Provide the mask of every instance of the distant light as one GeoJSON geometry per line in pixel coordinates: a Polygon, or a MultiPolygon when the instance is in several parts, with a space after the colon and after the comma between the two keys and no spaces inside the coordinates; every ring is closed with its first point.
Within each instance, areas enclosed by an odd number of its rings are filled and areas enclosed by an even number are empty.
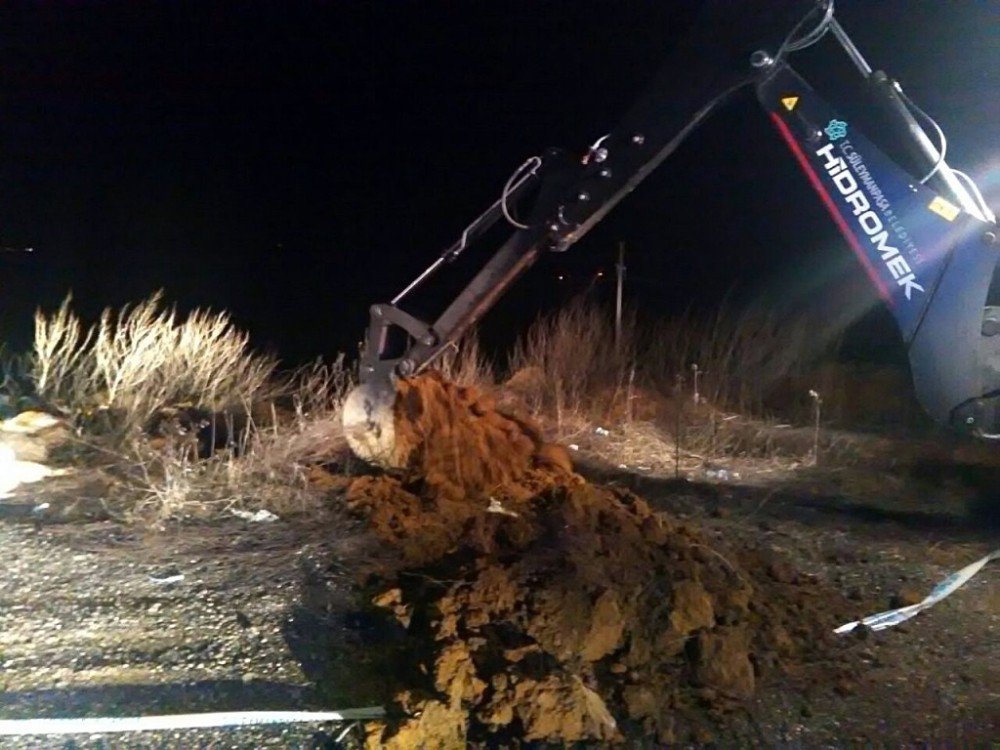
{"type": "Polygon", "coordinates": [[[598,278],[603,277],[604,273],[602,273],[604,272],[599,270],[596,275],[598,278]]]}
{"type": "Polygon", "coordinates": [[[559,274],[557,278],[559,281],[563,281],[565,278],[563,274],[559,274]]]}

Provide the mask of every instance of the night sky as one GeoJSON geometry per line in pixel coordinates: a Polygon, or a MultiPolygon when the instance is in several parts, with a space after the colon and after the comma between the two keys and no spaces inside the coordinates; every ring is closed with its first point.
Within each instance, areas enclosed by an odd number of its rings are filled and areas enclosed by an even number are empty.
{"type": "MultiPolygon", "coordinates": [[[[579,152],[614,125],[694,18],[696,2],[203,2],[5,2],[0,13],[0,246],[34,248],[32,255],[0,253],[0,338],[19,349],[28,345],[34,307],[54,307],[72,288],[78,309],[88,317],[161,289],[184,310],[196,305],[228,310],[258,345],[295,362],[354,348],[366,324],[368,305],[391,297],[456,238],[462,227],[495,199],[508,175],[527,157],[555,144],[579,152]]],[[[601,268],[609,284],[616,244],[626,242],[630,298],[654,313],[713,306],[729,290],[863,307],[872,303],[861,272],[749,92],[720,112],[571,253],[542,261],[483,324],[488,340],[500,343],[537,313],[589,284],[601,268]]],[[[899,78],[910,95],[938,120],[949,137],[949,162],[975,175],[993,206],[1000,204],[997,26],[1000,2],[840,1],[837,16],[873,65],[899,78]]],[[[834,91],[855,72],[831,40],[792,60],[802,73],[834,91]]]]}

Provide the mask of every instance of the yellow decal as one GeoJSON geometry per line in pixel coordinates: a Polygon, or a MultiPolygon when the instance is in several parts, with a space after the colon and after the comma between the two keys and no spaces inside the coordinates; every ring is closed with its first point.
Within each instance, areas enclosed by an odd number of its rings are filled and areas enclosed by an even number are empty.
{"type": "Polygon", "coordinates": [[[960,209],[942,197],[938,196],[932,200],[928,206],[930,210],[939,215],[948,221],[953,221],[960,214],[960,209]]]}
{"type": "Polygon", "coordinates": [[[787,97],[782,97],[780,101],[787,111],[792,112],[799,100],[799,97],[795,96],[785,96],[787,97]]]}

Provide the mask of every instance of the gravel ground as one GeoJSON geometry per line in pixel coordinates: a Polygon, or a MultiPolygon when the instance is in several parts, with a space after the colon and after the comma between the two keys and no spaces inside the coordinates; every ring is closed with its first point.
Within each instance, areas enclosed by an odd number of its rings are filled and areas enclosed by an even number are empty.
{"type": "MultiPolygon", "coordinates": [[[[235,522],[147,535],[111,522],[54,526],[0,522],[4,575],[0,577],[0,718],[119,716],[236,710],[326,710],[351,707],[325,705],[310,666],[324,661],[338,634],[349,647],[350,633],[333,620],[314,628],[316,615],[301,608],[309,586],[321,586],[328,601],[338,597],[336,577],[314,573],[335,555],[315,532],[282,524],[258,525],[235,522]]],[[[341,729],[334,725],[300,724],[282,726],[166,731],[88,736],[0,738],[1,748],[194,748],[325,747],[341,729]]]]}

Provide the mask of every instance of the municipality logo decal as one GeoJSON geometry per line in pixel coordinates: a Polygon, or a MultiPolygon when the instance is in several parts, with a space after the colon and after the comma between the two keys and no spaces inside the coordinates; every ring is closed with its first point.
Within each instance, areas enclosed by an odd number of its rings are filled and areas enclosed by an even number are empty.
{"type": "Polygon", "coordinates": [[[839,140],[847,136],[847,122],[835,119],[832,118],[824,130],[831,141],[839,140]]]}

